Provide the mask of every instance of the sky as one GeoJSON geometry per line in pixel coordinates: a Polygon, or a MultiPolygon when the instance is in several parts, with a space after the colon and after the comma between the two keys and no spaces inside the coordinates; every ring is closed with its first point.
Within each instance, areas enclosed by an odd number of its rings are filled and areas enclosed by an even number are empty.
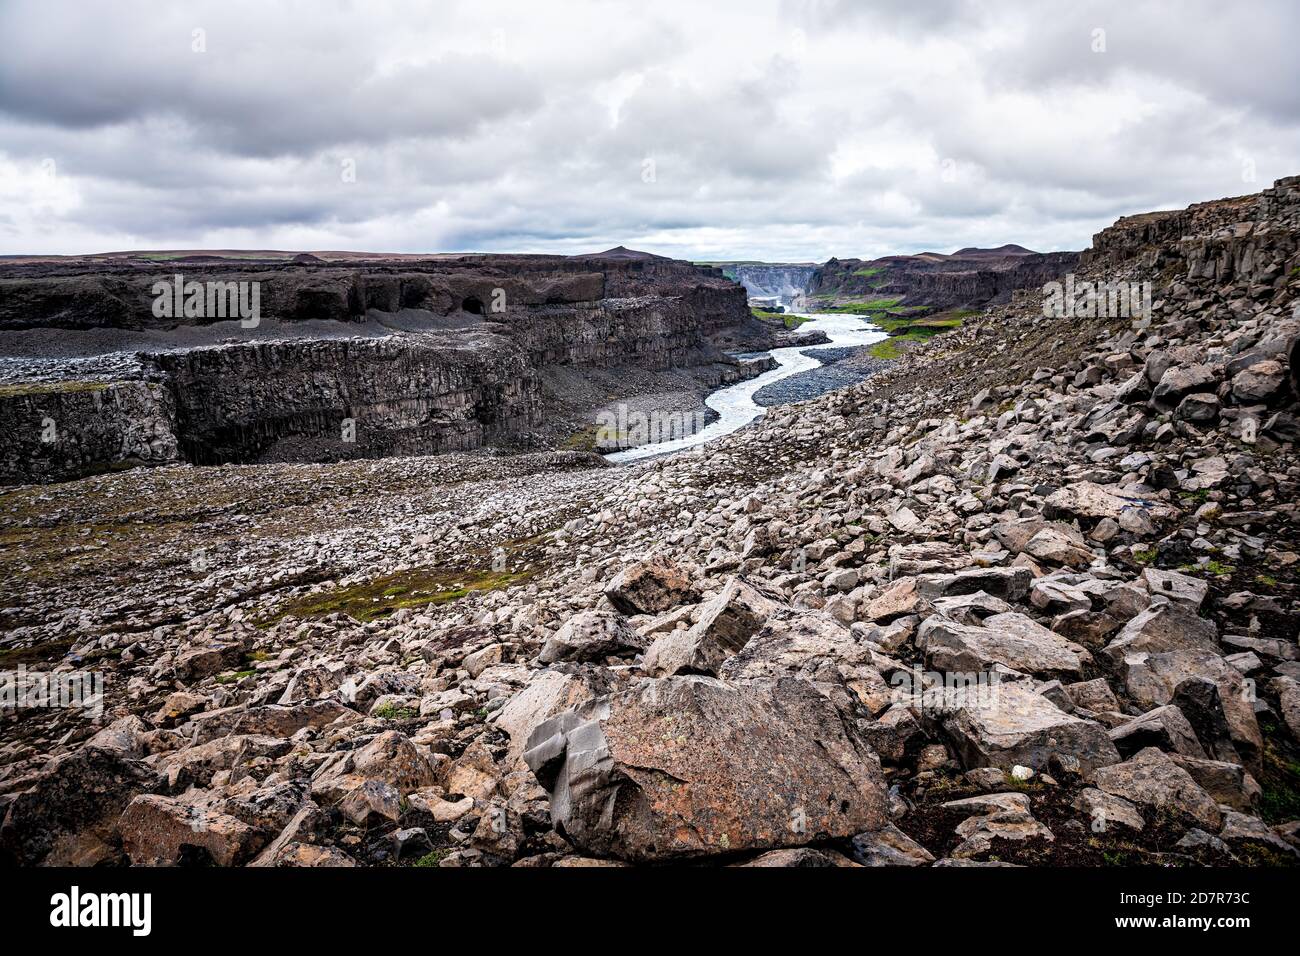
{"type": "Polygon", "coordinates": [[[693,260],[821,261],[1016,243],[1042,251],[1085,248],[1096,232],[1123,215],[1255,192],[1300,169],[1300,5],[1293,0],[1127,0],[1065,3],[1060,0],[655,0],[404,2],[393,0],[185,3],[0,1],[0,254],[71,254],[140,249],[242,249],[586,253],[620,245],[693,260]]]}

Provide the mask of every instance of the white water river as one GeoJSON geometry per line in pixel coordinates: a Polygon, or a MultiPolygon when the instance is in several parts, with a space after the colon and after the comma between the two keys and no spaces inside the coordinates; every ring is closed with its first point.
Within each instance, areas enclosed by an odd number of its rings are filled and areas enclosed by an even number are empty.
{"type": "Polygon", "coordinates": [[[697,432],[674,440],[640,446],[604,456],[610,463],[625,463],[697,446],[732,432],[763,416],[767,410],[754,401],[754,395],[764,387],[796,374],[818,367],[823,363],[814,356],[817,350],[869,345],[887,338],[888,334],[865,322],[862,317],[848,314],[821,313],[805,314],[812,320],[799,326],[800,330],[821,330],[831,340],[823,345],[790,347],[771,350],[771,355],[779,366],[757,377],[720,389],[706,397],[705,404],[717,412],[721,417],[697,432]]]}

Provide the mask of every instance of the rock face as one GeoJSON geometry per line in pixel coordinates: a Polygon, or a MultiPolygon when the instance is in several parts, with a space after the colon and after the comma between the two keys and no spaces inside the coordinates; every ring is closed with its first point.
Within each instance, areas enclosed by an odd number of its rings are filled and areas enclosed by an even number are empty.
{"type": "Polygon", "coordinates": [[[1079,253],[1069,252],[1040,254],[1012,245],[994,249],[964,249],[950,255],[931,253],[907,256],[889,256],[876,260],[832,259],[816,270],[808,285],[807,296],[834,304],[858,300],[899,299],[902,306],[924,306],[937,310],[956,308],[977,308],[1009,299],[1013,290],[1040,286],[1072,270],[1079,262],[1079,253]]]}
{"type": "Polygon", "coordinates": [[[541,373],[558,368],[662,370],[716,365],[737,379],[746,373],[719,349],[766,347],[773,338],[748,310],[743,290],[713,269],[639,254],[579,257],[467,256],[453,259],[308,263],[179,262],[165,267],[122,258],[63,264],[14,264],[0,270],[0,335],[57,334],[92,351],[106,329],[141,350],[131,362],[104,357],[67,363],[67,379],[0,386],[0,482],[64,480],[133,464],[316,461],[426,454],[524,442],[544,420],[541,373]],[[179,272],[187,283],[257,283],[260,292],[257,324],[217,316],[155,316],[153,286],[179,272]]]}
{"type": "Polygon", "coordinates": [[[167,387],[151,382],[69,383],[19,385],[6,390],[0,385],[0,459],[0,484],[24,481],[60,481],[131,465],[165,464],[182,458],[177,429],[175,394],[167,387]]]}
{"type": "Polygon", "coordinates": [[[795,680],[739,687],[704,677],[677,677],[645,682],[621,694],[599,700],[540,725],[530,737],[525,759],[550,795],[554,826],[584,852],[644,861],[796,846],[880,827],[886,822],[883,780],[876,758],[810,684],[795,680]]]}

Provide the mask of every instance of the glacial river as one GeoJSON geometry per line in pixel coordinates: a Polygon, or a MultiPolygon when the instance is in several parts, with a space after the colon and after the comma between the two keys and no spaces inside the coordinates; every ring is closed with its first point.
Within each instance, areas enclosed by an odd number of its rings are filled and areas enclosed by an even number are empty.
{"type": "Polygon", "coordinates": [[[822,313],[807,316],[812,320],[799,326],[800,330],[821,330],[830,339],[826,344],[775,349],[770,353],[779,366],[757,377],[715,391],[705,399],[705,404],[719,414],[719,418],[695,433],[669,441],[644,445],[604,456],[610,463],[625,463],[694,447],[732,432],[763,416],[766,409],[754,401],[754,397],[762,388],[801,372],[816,368],[823,364],[814,354],[819,350],[871,345],[888,337],[886,333],[866,323],[861,317],[847,314],[822,313]]]}

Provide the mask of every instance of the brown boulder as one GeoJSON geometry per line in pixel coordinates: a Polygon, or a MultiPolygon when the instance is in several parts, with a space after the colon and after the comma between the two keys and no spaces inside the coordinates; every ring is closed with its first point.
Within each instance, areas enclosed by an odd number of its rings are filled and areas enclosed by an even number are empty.
{"type": "Polygon", "coordinates": [[[768,684],[734,686],[712,678],[693,676],[640,681],[635,687],[551,719],[533,731],[525,758],[541,785],[550,791],[552,820],[557,829],[585,853],[646,861],[798,846],[826,838],[847,838],[886,823],[884,782],[877,759],[823,696],[804,680],[784,679],[768,684]]]}

